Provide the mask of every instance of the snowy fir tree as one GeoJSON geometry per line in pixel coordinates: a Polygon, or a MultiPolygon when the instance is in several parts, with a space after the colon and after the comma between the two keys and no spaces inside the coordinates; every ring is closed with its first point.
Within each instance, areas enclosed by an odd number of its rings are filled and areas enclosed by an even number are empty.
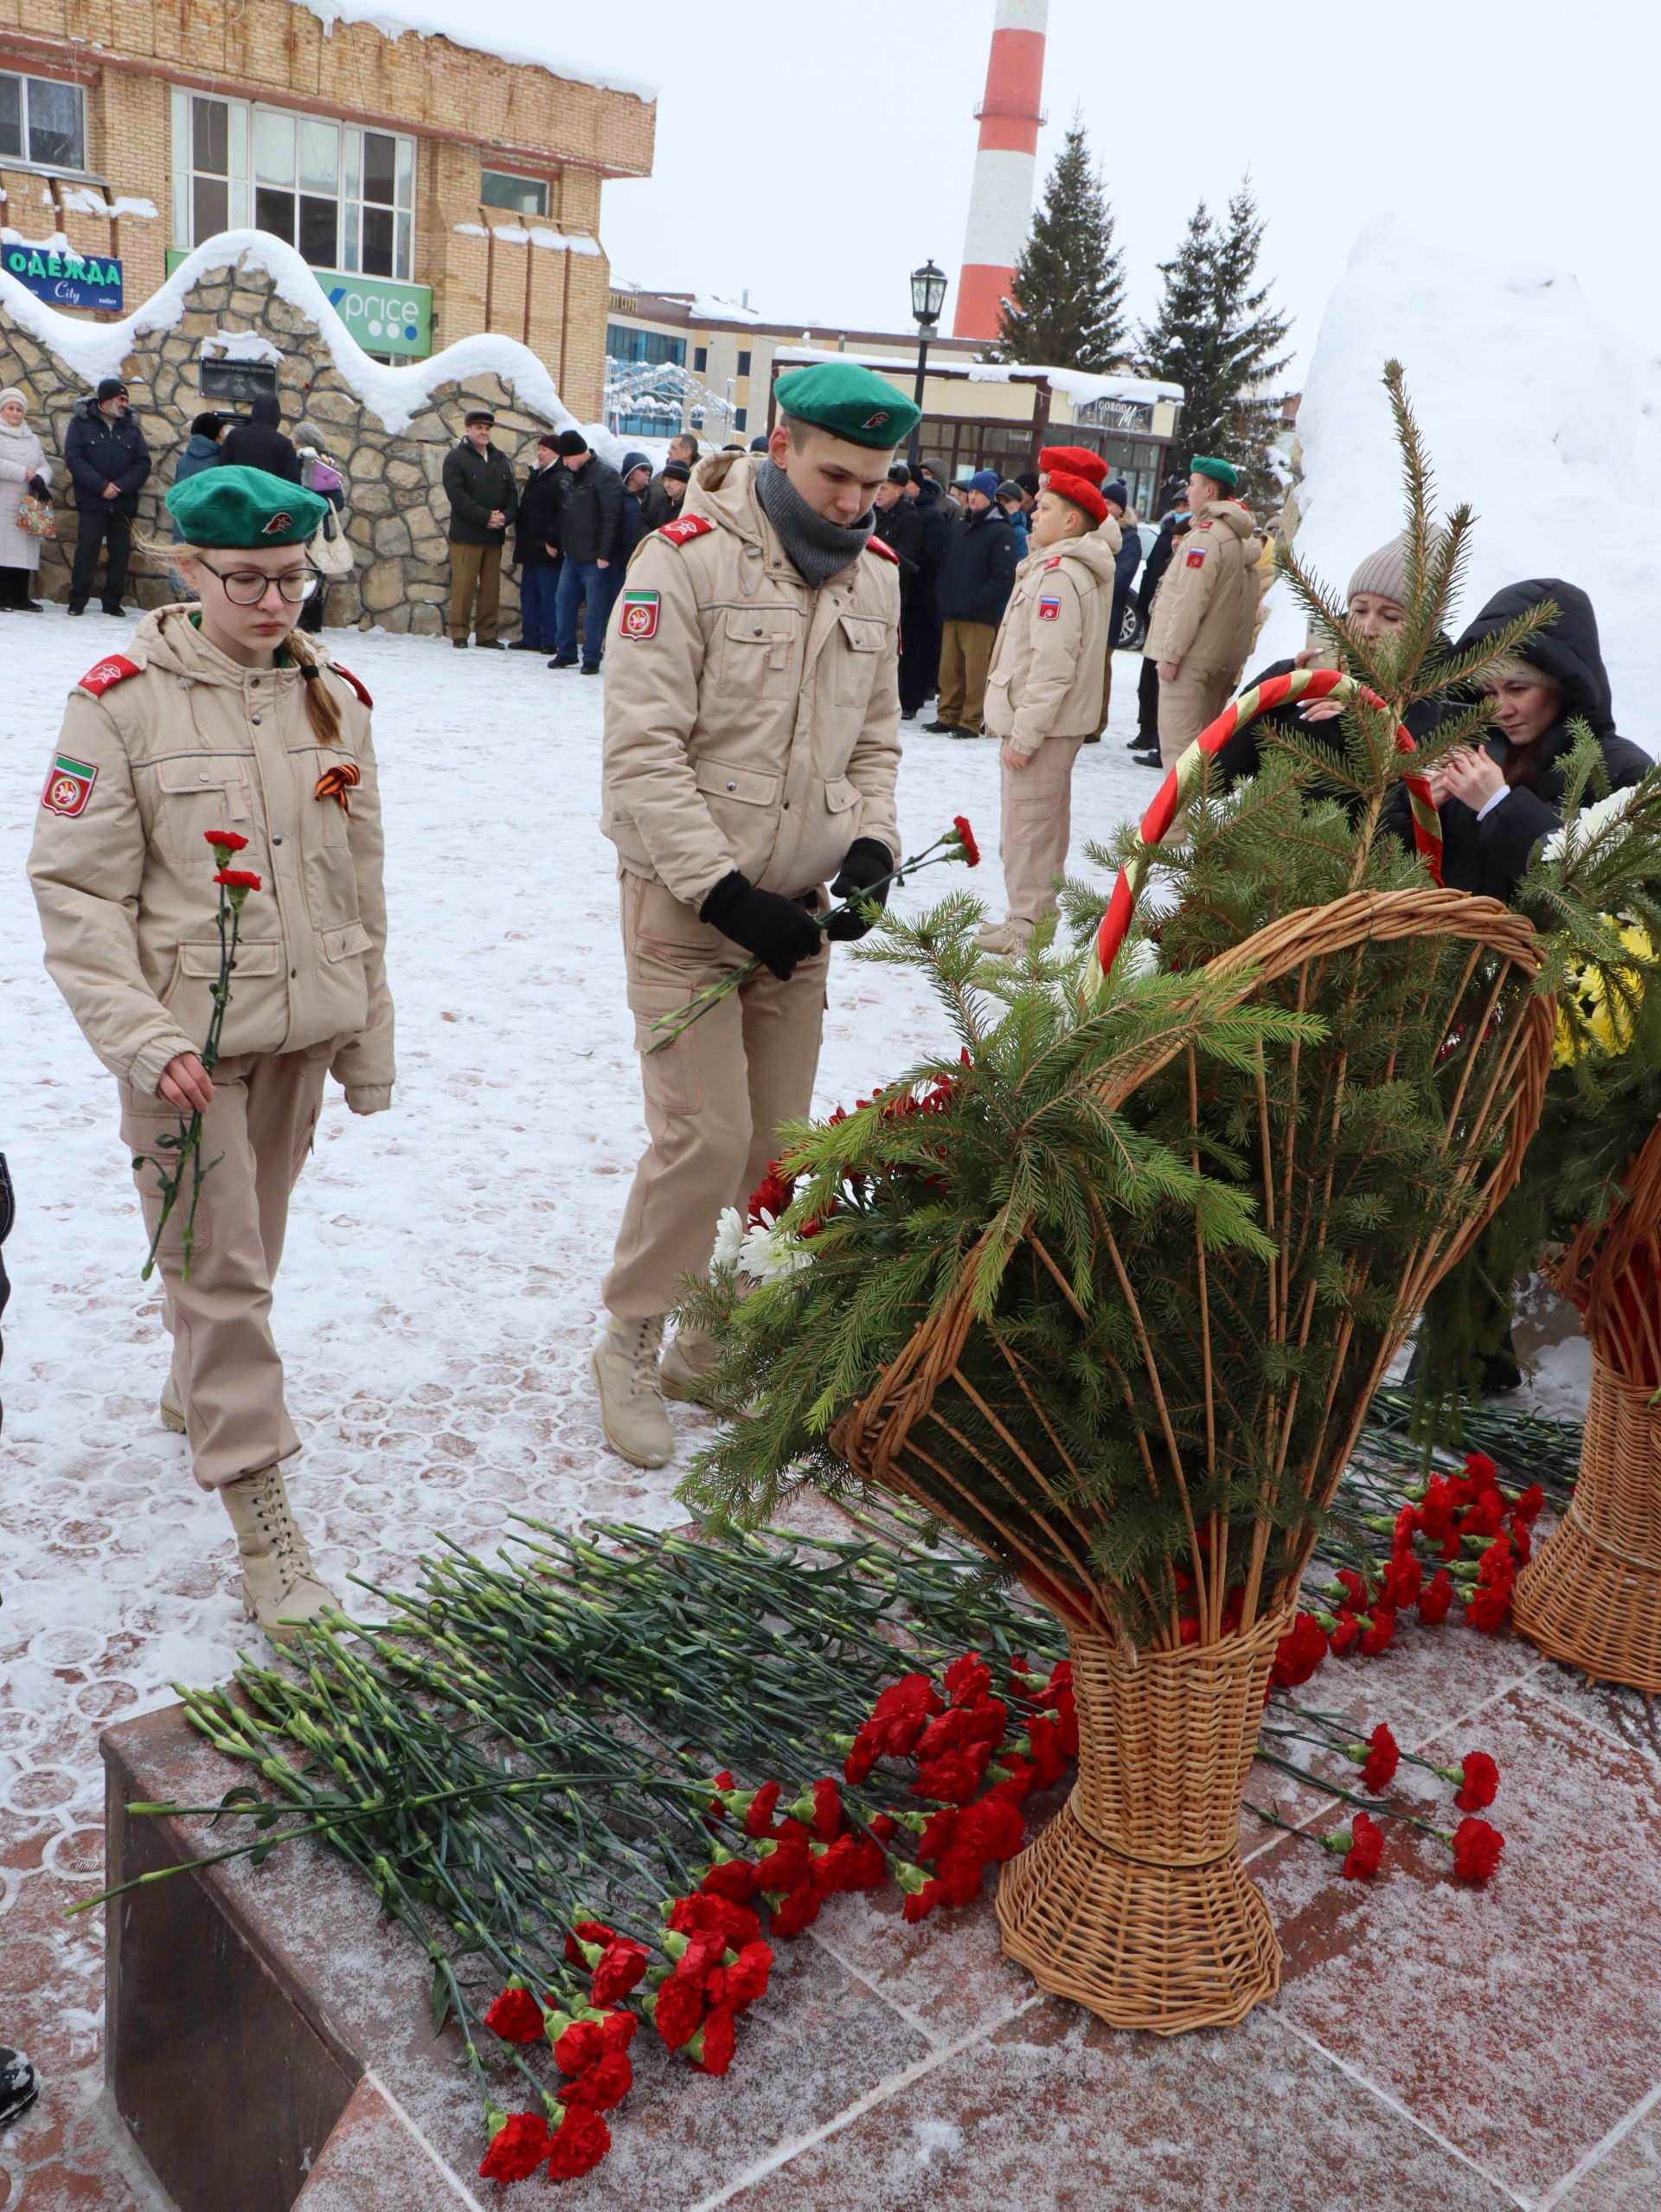
{"type": "Polygon", "coordinates": [[[1138,366],[1144,375],[1181,383],[1185,392],[1180,446],[1172,449],[1173,472],[1163,490],[1167,501],[1180,495],[1190,453],[1217,454],[1241,469],[1242,495],[1260,511],[1279,504],[1278,489],[1267,456],[1274,429],[1274,401],[1257,395],[1257,388],[1286,366],[1288,356],[1277,353],[1291,319],[1267,307],[1268,285],[1254,287],[1263,230],[1248,184],[1243,183],[1230,198],[1226,221],[1215,221],[1202,202],[1173,260],[1159,266],[1166,285],[1157,317],[1143,330],[1138,366]]]}
{"type": "Polygon", "coordinates": [[[1098,172],[1089,156],[1085,131],[1075,119],[1055,164],[1013,279],[1013,297],[1004,301],[999,335],[988,356],[997,362],[1042,364],[1103,374],[1126,364],[1123,260],[1113,242],[1114,225],[1098,172]]]}

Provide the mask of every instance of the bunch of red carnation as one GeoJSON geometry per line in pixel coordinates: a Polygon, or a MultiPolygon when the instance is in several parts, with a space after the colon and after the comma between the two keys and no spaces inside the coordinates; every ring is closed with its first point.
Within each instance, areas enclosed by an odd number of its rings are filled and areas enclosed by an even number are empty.
{"type": "Polygon", "coordinates": [[[510,2115],[487,2102],[486,2116],[492,2138],[479,2170],[482,2177],[509,2183],[527,2177],[545,2163],[552,2180],[573,2179],[593,2169],[611,2149],[611,2134],[603,2115],[621,2101],[633,2084],[628,2049],[638,2024],[632,2010],[587,2008],[577,2015],[557,2009],[551,1997],[540,2002],[516,1980],[499,1995],[484,2016],[484,2024],[505,2041],[523,2044],[548,2037],[561,2072],[571,2077],[545,2100],[547,2115],[528,2112],[510,2115]]]}
{"type": "Polygon", "coordinates": [[[1538,1484],[1510,1498],[1499,1487],[1495,1464],[1484,1453],[1472,1452],[1459,1477],[1433,1476],[1418,1502],[1404,1505],[1396,1521],[1393,1560],[1404,1556],[1417,1567],[1414,1547],[1422,1542],[1441,1563],[1419,1602],[1421,1618],[1435,1621],[1446,1617],[1457,1581],[1468,1585],[1460,1590],[1465,1625],[1484,1633],[1496,1633],[1508,1623],[1515,1575],[1530,1557],[1532,1525],[1544,1504],[1544,1493],[1538,1484]],[[1478,1554],[1473,1584],[1468,1582],[1472,1553],[1478,1554]]]}

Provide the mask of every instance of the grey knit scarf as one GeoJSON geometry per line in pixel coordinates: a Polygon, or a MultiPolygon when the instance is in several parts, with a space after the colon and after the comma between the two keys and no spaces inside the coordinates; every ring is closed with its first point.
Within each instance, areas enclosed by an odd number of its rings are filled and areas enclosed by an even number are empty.
{"type": "Polygon", "coordinates": [[[760,503],[779,537],[788,558],[807,582],[816,589],[859,557],[871,535],[875,510],[869,510],[850,527],[840,526],[819,515],[798,494],[784,468],[765,455],[760,458],[756,474],[756,490],[760,503]]]}

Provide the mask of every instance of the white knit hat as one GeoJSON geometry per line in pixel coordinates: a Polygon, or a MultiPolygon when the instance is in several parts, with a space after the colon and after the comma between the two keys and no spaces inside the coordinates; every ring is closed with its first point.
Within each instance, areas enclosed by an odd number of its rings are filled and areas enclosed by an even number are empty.
{"type": "Polygon", "coordinates": [[[16,401],[27,410],[29,402],[26,395],[20,388],[10,387],[0,390],[0,407],[11,401],[16,401]]]}

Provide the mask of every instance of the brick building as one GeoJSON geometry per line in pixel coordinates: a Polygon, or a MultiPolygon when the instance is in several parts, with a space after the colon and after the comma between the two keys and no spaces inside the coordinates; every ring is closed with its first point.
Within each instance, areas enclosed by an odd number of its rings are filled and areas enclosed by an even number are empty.
{"type": "Polygon", "coordinates": [[[0,0],[0,245],[35,247],[40,272],[14,271],[39,291],[55,251],[122,265],[121,312],[142,305],[185,251],[226,229],[259,228],[288,240],[311,265],[359,343],[387,358],[412,358],[488,330],[530,345],[579,418],[598,416],[603,382],[609,271],[599,239],[603,181],[651,173],[656,114],[651,87],[589,80],[555,63],[497,55],[448,36],[336,20],[295,0],[0,0]]]}

